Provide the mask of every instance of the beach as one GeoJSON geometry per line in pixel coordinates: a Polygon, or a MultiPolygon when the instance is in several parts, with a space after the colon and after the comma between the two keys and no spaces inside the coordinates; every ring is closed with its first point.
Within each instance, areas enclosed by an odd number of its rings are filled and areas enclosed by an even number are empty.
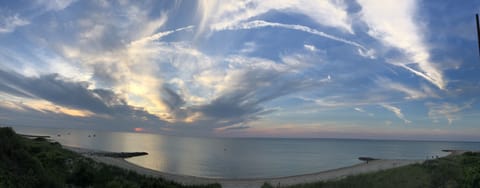
{"type": "Polygon", "coordinates": [[[372,172],[394,168],[417,163],[422,163],[426,160],[413,160],[391,159],[382,159],[370,161],[368,163],[364,162],[352,166],[314,173],[283,177],[263,178],[235,179],[214,178],[200,177],[184,175],[180,175],[163,172],[158,171],[142,167],[127,161],[121,158],[116,158],[94,155],[91,154],[99,151],[80,148],[64,146],[64,148],[81,154],[94,160],[95,161],[119,167],[124,169],[131,170],[144,175],[163,178],[164,179],[174,181],[186,185],[196,185],[201,184],[220,183],[224,188],[255,187],[261,187],[266,182],[267,182],[275,186],[284,186],[321,181],[340,179],[351,175],[372,172]]]}

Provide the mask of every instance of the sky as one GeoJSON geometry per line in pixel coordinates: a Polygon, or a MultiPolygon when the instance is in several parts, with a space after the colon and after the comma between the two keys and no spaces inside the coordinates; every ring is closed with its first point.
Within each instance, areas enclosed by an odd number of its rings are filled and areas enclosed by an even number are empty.
{"type": "Polygon", "coordinates": [[[131,131],[178,135],[231,137],[286,137],[448,140],[480,140],[480,63],[475,25],[475,14],[480,12],[480,1],[374,0],[246,0],[177,1],[37,0],[0,0],[0,125],[46,127],[117,131],[131,131]]]}

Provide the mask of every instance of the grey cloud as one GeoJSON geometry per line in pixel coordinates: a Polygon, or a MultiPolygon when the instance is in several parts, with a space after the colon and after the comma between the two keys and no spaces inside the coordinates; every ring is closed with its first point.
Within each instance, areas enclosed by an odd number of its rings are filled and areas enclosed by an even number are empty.
{"type": "Polygon", "coordinates": [[[36,98],[46,100],[58,105],[79,109],[87,110],[99,114],[104,114],[119,117],[121,116],[155,120],[159,122],[163,122],[153,115],[141,108],[138,108],[128,105],[126,101],[117,95],[112,91],[104,89],[88,89],[89,83],[68,81],[56,74],[45,75],[38,77],[26,77],[17,73],[0,70],[0,92],[7,93],[16,96],[30,98],[36,98]]]}
{"type": "Polygon", "coordinates": [[[161,90],[162,97],[162,101],[167,105],[170,110],[177,110],[182,106],[185,104],[185,100],[177,93],[168,86],[166,85],[164,85],[161,90]]]}
{"type": "Polygon", "coordinates": [[[101,99],[95,96],[91,91],[87,89],[87,83],[71,82],[63,80],[59,75],[55,74],[44,75],[39,77],[26,77],[17,73],[0,70],[0,89],[7,88],[1,91],[14,95],[29,96],[32,98],[40,98],[51,102],[57,104],[70,107],[83,109],[102,114],[111,113],[110,109],[105,105],[101,99]]]}
{"type": "Polygon", "coordinates": [[[118,72],[120,71],[115,64],[109,65],[101,63],[97,63],[99,64],[94,64],[92,68],[93,68],[93,76],[94,80],[98,82],[103,85],[109,86],[114,85],[118,82],[118,78],[115,78],[114,73],[118,72]]]}
{"type": "Polygon", "coordinates": [[[225,131],[229,131],[242,130],[250,128],[250,126],[243,125],[241,126],[234,126],[226,128],[225,131]]]}
{"type": "Polygon", "coordinates": [[[84,129],[109,130],[132,131],[134,127],[142,127],[147,130],[161,131],[158,127],[165,124],[157,119],[153,119],[130,116],[117,116],[114,118],[105,118],[96,116],[84,117],[76,117],[49,111],[39,111],[24,105],[18,104],[24,109],[20,111],[7,108],[0,105],[0,124],[4,125],[13,126],[45,127],[65,128],[84,129]]]}
{"type": "Polygon", "coordinates": [[[180,94],[179,94],[169,86],[167,85],[163,85],[160,90],[161,96],[160,100],[167,106],[170,113],[174,117],[170,117],[168,118],[175,119],[183,119],[187,117],[191,113],[190,110],[183,108],[186,103],[186,102],[180,94]]]}
{"type": "Polygon", "coordinates": [[[247,123],[251,121],[259,119],[263,115],[273,112],[273,110],[263,107],[266,103],[283,96],[313,88],[323,83],[317,80],[302,78],[291,74],[270,69],[248,69],[239,74],[235,83],[231,83],[232,90],[224,93],[209,103],[202,105],[188,107],[185,111],[189,113],[199,112],[203,115],[202,119],[194,123],[196,125],[202,125],[202,128],[211,129],[230,126],[241,123],[247,123]]]}
{"type": "Polygon", "coordinates": [[[160,122],[165,123],[165,122],[161,120],[156,116],[149,113],[142,108],[130,106],[125,99],[122,98],[115,94],[113,91],[104,89],[96,89],[92,90],[92,94],[93,93],[100,98],[102,102],[110,108],[111,114],[112,115],[116,116],[117,119],[119,115],[120,116],[123,116],[139,118],[146,119],[156,120],[160,122]]]}
{"type": "MultiPolygon", "coordinates": [[[[305,79],[291,74],[269,69],[247,69],[238,74],[230,90],[221,95],[207,104],[189,106],[180,94],[167,85],[161,87],[162,99],[176,118],[185,118],[195,113],[199,113],[203,115],[201,119],[192,123],[178,123],[180,127],[175,127],[173,131],[183,131],[187,129],[210,131],[216,128],[232,126],[240,123],[244,124],[260,118],[264,115],[272,112],[272,110],[264,107],[266,103],[283,96],[317,86],[320,82],[310,79],[305,79]]],[[[43,99],[58,105],[80,109],[88,110],[95,113],[113,116],[115,120],[95,119],[95,125],[100,122],[121,121],[134,123],[155,122],[161,126],[167,123],[143,109],[131,106],[123,99],[110,90],[104,89],[88,89],[89,83],[68,81],[56,74],[45,75],[37,77],[27,77],[17,73],[0,70],[0,92],[22,97],[43,99]]],[[[27,108],[30,114],[36,115],[46,113],[27,108]]],[[[93,122],[93,117],[87,117],[84,121],[93,122]]]]}

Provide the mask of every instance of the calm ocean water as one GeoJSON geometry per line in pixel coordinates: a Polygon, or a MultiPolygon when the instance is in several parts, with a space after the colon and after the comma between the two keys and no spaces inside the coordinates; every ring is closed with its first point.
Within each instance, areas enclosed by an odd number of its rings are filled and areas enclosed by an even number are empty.
{"type": "Polygon", "coordinates": [[[353,165],[359,163],[358,157],[363,156],[391,159],[424,159],[430,156],[443,156],[447,154],[440,150],[445,149],[457,149],[480,150],[480,142],[474,142],[401,141],[379,140],[322,139],[299,139],[245,138],[208,138],[169,136],[152,134],[137,133],[107,132],[79,130],[14,127],[18,133],[28,134],[49,135],[54,139],[65,145],[109,151],[146,151],[150,155],[128,159],[129,161],[144,167],[171,173],[207,177],[242,178],[267,177],[289,176],[316,172],[353,165]]]}

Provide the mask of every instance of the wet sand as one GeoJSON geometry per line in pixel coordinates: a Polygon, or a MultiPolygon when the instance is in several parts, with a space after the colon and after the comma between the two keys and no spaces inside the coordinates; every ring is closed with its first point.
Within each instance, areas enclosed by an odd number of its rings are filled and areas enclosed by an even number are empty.
{"type": "Polygon", "coordinates": [[[425,160],[378,160],[370,161],[347,167],[341,168],[315,173],[291,176],[270,178],[233,179],[213,178],[199,177],[184,175],[180,175],[163,172],[145,168],[129,162],[121,158],[116,158],[92,155],[91,153],[99,151],[96,151],[87,149],[63,146],[64,148],[81,154],[98,162],[116,166],[142,174],[155,177],[159,177],[186,185],[209,184],[214,183],[218,183],[222,185],[222,187],[228,188],[247,187],[261,187],[263,183],[267,182],[275,186],[282,186],[306,183],[338,179],[353,175],[364,173],[372,172],[424,162],[425,160]]]}

